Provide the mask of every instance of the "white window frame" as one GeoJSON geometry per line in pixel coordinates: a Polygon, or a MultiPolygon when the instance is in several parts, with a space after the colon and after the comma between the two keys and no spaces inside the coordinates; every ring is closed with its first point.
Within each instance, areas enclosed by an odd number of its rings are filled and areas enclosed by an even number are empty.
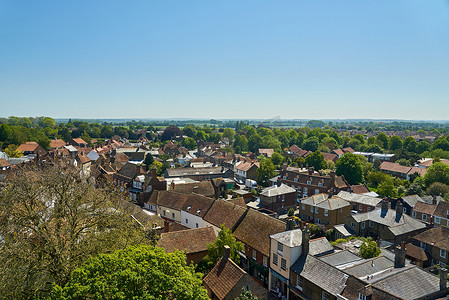
{"type": "Polygon", "coordinates": [[[423,212],[422,217],[422,221],[427,221],[427,214],[424,214],[423,212]]]}
{"type": "Polygon", "coordinates": [[[445,258],[446,258],[447,253],[446,250],[442,249],[440,249],[440,257],[445,258]]]}
{"type": "Polygon", "coordinates": [[[278,264],[278,255],[275,253],[273,253],[273,264],[277,266],[278,264]]]}
{"type": "Polygon", "coordinates": [[[323,187],[324,186],[322,182],[321,182],[317,184],[319,185],[317,186],[319,186],[323,187]]]}
{"type": "Polygon", "coordinates": [[[415,218],[416,218],[416,211],[413,211],[412,213],[412,217],[415,218]]]}
{"type": "Polygon", "coordinates": [[[302,209],[303,211],[307,208],[305,208],[305,204],[302,204],[302,209]]]}
{"type": "Polygon", "coordinates": [[[365,229],[366,223],[365,225],[365,221],[364,221],[362,222],[361,223],[361,229],[365,229]]]}
{"type": "Polygon", "coordinates": [[[407,214],[405,213],[407,213],[407,208],[405,207],[403,207],[403,213],[407,214]]]}
{"type": "Polygon", "coordinates": [[[322,298],[320,299],[325,300],[329,300],[330,298],[330,294],[323,290],[322,293],[322,298]]]}
{"type": "Polygon", "coordinates": [[[287,265],[286,260],[287,259],[281,258],[281,269],[285,271],[287,270],[287,265]]]}
{"type": "Polygon", "coordinates": [[[320,193],[319,189],[315,189],[315,195],[320,193]]]}
{"type": "Polygon", "coordinates": [[[295,177],[294,180],[294,182],[298,182],[298,178],[295,177]]]}
{"type": "Polygon", "coordinates": [[[359,293],[358,296],[358,300],[367,300],[367,296],[361,293],[359,293]]]}
{"type": "Polygon", "coordinates": [[[263,256],[263,266],[266,267],[268,266],[268,258],[265,256],[263,256]]]}
{"type": "Polygon", "coordinates": [[[369,205],[367,208],[367,212],[370,212],[371,211],[371,207],[369,205]]]}
{"type": "Polygon", "coordinates": [[[355,228],[356,226],[354,222],[351,222],[351,227],[355,228]]]}
{"type": "Polygon", "coordinates": [[[324,216],[328,216],[329,214],[329,212],[326,208],[324,211],[324,216]]]}
{"type": "Polygon", "coordinates": [[[314,210],[314,207],[312,206],[310,206],[311,210],[310,210],[313,214],[314,210]]]}
{"type": "Polygon", "coordinates": [[[279,242],[277,242],[277,253],[282,256],[283,254],[283,244],[279,242]]]}
{"type": "Polygon", "coordinates": [[[441,218],[440,217],[436,217],[435,215],[435,224],[440,224],[441,222],[441,218]]]}
{"type": "Polygon", "coordinates": [[[299,276],[299,274],[297,274],[296,283],[296,288],[301,291],[303,290],[303,281],[302,277],[299,276]]]}
{"type": "Polygon", "coordinates": [[[359,206],[359,211],[362,211],[363,209],[363,205],[361,203],[359,206]]]}
{"type": "Polygon", "coordinates": [[[374,226],[374,222],[370,220],[369,221],[369,227],[373,228],[374,226]]]}
{"type": "Polygon", "coordinates": [[[257,258],[257,251],[254,249],[252,249],[252,257],[255,261],[257,258]]]}

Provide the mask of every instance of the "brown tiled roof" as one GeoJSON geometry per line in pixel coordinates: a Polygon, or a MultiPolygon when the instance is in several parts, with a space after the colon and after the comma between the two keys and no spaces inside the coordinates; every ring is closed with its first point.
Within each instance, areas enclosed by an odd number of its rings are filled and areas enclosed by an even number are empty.
{"type": "Polygon", "coordinates": [[[331,151],[332,152],[337,155],[340,156],[344,154],[344,151],[341,149],[338,148],[331,151]]]}
{"type": "Polygon", "coordinates": [[[86,142],[81,138],[75,138],[72,140],[78,144],[87,144],[87,142],[86,142]]]}
{"type": "Polygon", "coordinates": [[[0,167],[6,167],[10,166],[10,164],[7,160],[0,158],[0,167]]]}
{"type": "Polygon", "coordinates": [[[252,168],[254,165],[257,168],[259,168],[259,164],[257,163],[244,162],[240,164],[235,168],[237,169],[245,172],[252,168]]]}
{"type": "Polygon", "coordinates": [[[369,188],[364,184],[359,184],[361,185],[352,185],[351,188],[352,192],[357,194],[361,194],[368,193],[370,192],[369,188]]]}
{"type": "Polygon", "coordinates": [[[183,251],[187,254],[190,254],[200,252],[207,251],[207,245],[214,242],[216,238],[215,232],[211,226],[205,227],[186,230],[164,233],[162,233],[157,245],[159,247],[164,248],[167,253],[173,252],[176,250],[183,251]]]}
{"type": "Polygon", "coordinates": [[[213,186],[211,182],[209,181],[202,181],[200,182],[191,183],[179,184],[175,184],[174,191],[180,193],[189,194],[193,192],[197,194],[203,195],[206,196],[213,196],[215,195],[215,191],[213,186]]]}
{"type": "MultiPolygon", "coordinates": [[[[159,191],[157,197],[157,205],[158,205],[178,210],[181,210],[185,202],[188,198],[190,196],[186,194],[177,193],[172,191],[159,191]]],[[[152,196],[149,201],[153,201],[152,196]]]]}
{"type": "Polygon", "coordinates": [[[415,259],[422,261],[427,261],[428,259],[427,255],[424,250],[419,247],[414,245],[410,243],[406,244],[406,255],[415,259]]]}
{"type": "Polygon", "coordinates": [[[20,145],[17,149],[18,151],[23,152],[31,152],[35,151],[39,144],[35,142],[27,142],[25,143],[20,145]]]}
{"type": "MultiPolygon", "coordinates": [[[[308,185],[307,182],[309,181],[311,182],[310,186],[322,186],[318,184],[321,183],[323,187],[330,188],[331,182],[331,177],[327,175],[326,176],[322,176],[317,173],[314,173],[310,176],[307,171],[302,173],[298,168],[294,168],[288,167],[287,170],[280,175],[281,177],[286,176],[286,180],[293,182],[295,182],[295,178],[297,178],[297,182],[303,185],[308,185]]],[[[344,189],[350,186],[342,176],[335,176],[335,183],[336,187],[344,189]]]]}
{"type": "Polygon", "coordinates": [[[214,199],[197,194],[193,193],[189,194],[187,199],[183,204],[181,208],[182,210],[194,215],[204,218],[204,216],[210,208],[212,205],[214,201],[214,199]]]}
{"type": "Polygon", "coordinates": [[[449,202],[441,201],[440,201],[437,206],[434,212],[434,215],[440,217],[447,218],[447,213],[449,210],[449,202]]]}
{"type": "Polygon", "coordinates": [[[300,148],[296,145],[292,145],[289,149],[291,152],[296,153],[300,151],[302,149],[300,148]]]}
{"type": "Polygon", "coordinates": [[[414,212],[418,212],[430,215],[433,215],[437,207],[436,205],[429,204],[422,202],[417,201],[413,209],[414,212]]]}
{"type": "Polygon", "coordinates": [[[261,154],[265,154],[267,157],[271,157],[273,155],[274,151],[274,149],[261,149],[263,148],[259,149],[259,153],[261,154]]]}
{"type": "Polygon", "coordinates": [[[413,239],[424,242],[425,243],[437,248],[442,249],[449,251],[449,228],[443,226],[439,226],[439,227],[432,228],[421,233],[413,237],[413,239]]]}
{"type": "Polygon", "coordinates": [[[63,140],[58,139],[56,140],[51,140],[50,143],[50,147],[53,148],[61,148],[66,145],[66,141],[65,143],[63,140]]]}
{"type": "Polygon", "coordinates": [[[166,232],[173,232],[178,231],[189,230],[189,228],[185,226],[180,223],[176,222],[168,222],[168,231],[166,232]]]}
{"type": "Polygon", "coordinates": [[[85,164],[91,161],[92,160],[88,157],[87,156],[78,154],[77,156],[78,160],[82,163],[80,164],[85,164]]]}
{"type": "Polygon", "coordinates": [[[322,153],[324,157],[325,161],[333,161],[335,162],[338,157],[336,154],[322,152],[322,153]]]}
{"type": "MultiPolygon", "coordinates": [[[[426,168],[431,166],[433,164],[434,160],[433,159],[429,159],[419,164],[421,166],[426,167],[426,168]]],[[[445,163],[443,164],[449,165],[449,160],[447,159],[440,159],[440,162],[445,163]]]]}
{"type": "Polygon", "coordinates": [[[410,171],[411,167],[403,166],[397,163],[389,162],[385,161],[379,166],[380,170],[384,171],[388,171],[398,173],[406,174],[410,171]]]}
{"type": "Polygon", "coordinates": [[[270,256],[270,235],[282,232],[286,230],[286,226],[285,223],[279,220],[252,209],[249,209],[247,214],[234,232],[234,236],[241,241],[260,252],[264,255],[268,257],[270,256]]]}
{"type": "Polygon", "coordinates": [[[246,209],[238,205],[233,204],[228,201],[222,200],[216,200],[211,207],[204,217],[205,221],[217,227],[219,227],[223,224],[228,228],[232,229],[237,223],[245,213],[246,209]]]}
{"type": "Polygon", "coordinates": [[[427,169],[415,167],[411,167],[408,173],[409,174],[413,174],[417,173],[421,176],[423,177],[427,172],[427,169]]]}
{"type": "Polygon", "coordinates": [[[236,264],[230,259],[224,259],[222,258],[214,267],[203,280],[204,284],[216,295],[219,300],[225,299],[225,298],[238,283],[245,274],[245,271],[243,270],[236,264]]]}
{"type": "Polygon", "coordinates": [[[344,153],[348,153],[347,152],[351,153],[355,152],[351,147],[347,147],[342,149],[344,153]]]}
{"type": "Polygon", "coordinates": [[[240,206],[244,208],[246,208],[246,204],[244,198],[242,197],[238,197],[236,198],[235,198],[228,200],[227,201],[236,205],[240,206]]]}

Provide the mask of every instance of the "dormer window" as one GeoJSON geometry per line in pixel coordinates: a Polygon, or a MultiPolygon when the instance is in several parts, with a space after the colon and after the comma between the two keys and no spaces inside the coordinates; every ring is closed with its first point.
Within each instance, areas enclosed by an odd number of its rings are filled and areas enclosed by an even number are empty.
{"type": "Polygon", "coordinates": [[[188,206],[187,209],[188,212],[190,210],[192,206],[188,206]]]}
{"type": "Polygon", "coordinates": [[[287,180],[287,176],[283,176],[282,178],[283,180],[287,180]]]}
{"type": "Polygon", "coordinates": [[[323,184],[321,181],[319,184],[318,182],[318,186],[321,186],[322,188],[323,184]]]}
{"type": "Polygon", "coordinates": [[[309,179],[307,182],[308,185],[311,185],[312,183],[309,179]]]}
{"type": "Polygon", "coordinates": [[[201,209],[198,209],[196,213],[198,215],[201,211],[201,209]]]}
{"type": "Polygon", "coordinates": [[[294,182],[298,182],[298,178],[294,178],[294,182]]]}

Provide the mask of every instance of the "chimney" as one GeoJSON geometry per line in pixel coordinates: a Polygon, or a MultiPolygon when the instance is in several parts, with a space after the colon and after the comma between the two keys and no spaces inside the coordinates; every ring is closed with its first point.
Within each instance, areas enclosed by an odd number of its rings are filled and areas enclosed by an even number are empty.
{"type": "Polygon", "coordinates": [[[439,269],[440,281],[440,290],[443,290],[447,288],[447,280],[448,270],[445,268],[441,268],[439,269]]]}
{"type": "Polygon", "coordinates": [[[282,170],[285,171],[287,170],[288,164],[284,163],[282,166],[282,170]]]}
{"type": "Polygon", "coordinates": [[[230,247],[228,245],[224,245],[223,254],[223,259],[225,260],[229,259],[230,255],[230,247]]]}
{"type": "Polygon", "coordinates": [[[402,241],[400,247],[398,246],[396,247],[395,252],[394,267],[396,268],[400,268],[405,266],[406,250],[405,245],[405,241],[402,241]]]}
{"type": "Polygon", "coordinates": [[[174,190],[175,188],[175,183],[173,180],[170,185],[170,190],[174,190]]]}
{"type": "Polygon", "coordinates": [[[157,175],[156,173],[156,169],[154,168],[152,168],[151,172],[152,170],[152,178],[155,179],[156,179],[157,175]]]}
{"type": "Polygon", "coordinates": [[[286,222],[286,231],[289,231],[294,229],[294,220],[292,218],[288,218],[286,222]]]}
{"type": "Polygon", "coordinates": [[[433,205],[437,205],[437,197],[438,196],[434,195],[432,197],[432,203],[433,205]]]}
{"type": "Polygon", "coordinates": [[[307,255],[309,251],[309,242],[310,240],[308,228],[308,224],[306,224],[302,230],[302,253],[305,255],[307,255]]]}
{"type": "Polygon", "coordinates": [[[384,198],[381,203],[381,210],[384,211],[388,210],[388,199],[386,198],[384,198]]]}
{"type": "Polygon", "coordinates": [[[335,171],[331,171],[330,174],[329,173],[332,182],[336,182],[335,181],[336,174],[335,171]]]}
{"type": "Polygon", "coordinates": [[[380,247],[380,243],[381,245],[380,241],[380,237],[379,236],[376,240],[377,247],[381,248],[380,247]]]}
{"type": "Polygon", "coordinates": [[[308,173],[309,175],[313,175],[314,171],[314,167],[309,167],[308,169],[308,173]]]}
{"type": "Polygon", "coordinates": [[[432,216],[430,216],[429,224],[432,225],[434,224],[434,217],[432,216]]]}
{"type": "Polygon", "coordinates": [[[401,215],[403,212],[403,205],[401,201],[399,200],[397,200],[396,207],[396,214],[401,215]]]}
{"type": "Polygon", "coordinates": [[[163,232],[165,233],[169,232],[169,226],[170,222],[168,220],[164,219],[164,225],[163,232]]]}

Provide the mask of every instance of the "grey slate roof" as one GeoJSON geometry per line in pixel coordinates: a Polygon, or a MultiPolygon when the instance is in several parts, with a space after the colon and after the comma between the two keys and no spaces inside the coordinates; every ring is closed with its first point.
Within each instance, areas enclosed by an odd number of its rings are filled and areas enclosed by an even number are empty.
{"type": "Polygon", "coordinates": [[[381,271],[386,270],[394,266],[394,262],[384,256],[380,256],[375,258],[363,261],[361,263],[345,269],[345,272],[356,277],[363,277],[380,272],[381,271]]]}
{"type": "Polygon", "coordinates": [[[204,168],[180,168],[168,169],[166,170],[168,177],[179,177],[193,175],[202,175],[217,174],[221,174],[225,172],[227,170],[220,167],[206,167],[204,168]]]}
{"type": "Polygon", "coordinates": [[[415,266],[410,268],[406,268],[402,271],[394,274],[376,282],[372,285],[404,299],[417,299],[436,292],[440,290],[439,283],[439,277],[438,277],[415,266]]]}
{"type": "Polygon", "coordinates": [[[334,251],[334,249],[327,239],[324,237],[320,238],[316,239],[310,240],[309,245],[309,254],[312,255],[317,256],[321,255],[328,254],[334,251]]]}
{"type": "Polygon", "coordinates": [[[270,238],[275,240],[291,248],[294,247],[303,245],[302,244],[302,230],[300,229],[294,229],[296,230],[291,230],[283,232],[278,233],[273,235],[270,235],[270,238]]]}
{"type": "Polygon", "coordinates": [[[369,220],[389,227],[390,231],[395,235],[400,235],[417,230],[422,229],[426,227],[426,225],[415,219],[405,214],[396,214],[396,210],[389,209],[383,212],[379,207],[374,210],[366,213],[352,215],[353,219],[358,222],[369,221],[369,220]]]}
{"type": "Polygon", "coordinates": [[[343,269],[351,266],[355,264],[359,264],[365,260],[358,256],[347,250],[342,250],[344,251],[340,251],[321,257],[320,256],[320,260],[329,264],[330,265],[335,267],[339,269],[343,269]]]}
{"type": "Polygon", "coordinates": [[[327,292],[335,296],[339,294],[344,290],[346,281],[348,279],[348,275],[341,271],[329,265],[310,255],[305,256],[303,255],[292,265],[291,270],[298,274],[305,279],[311,282],[320,287],[327,292]]]}
{"type": "Polygon", "coordinates": [[[373,206],[377,206],[382,200],[383,199],[379,198],[368,196],[361,194],[352,193],[345,191],[341,191],[336,195],[343,199],[349,202],[354,202],[367,205],[373,206]]]}
{"type": "Polygon", "coordinates": [[[410,206],[413,207],[415,206],[417,202],[425,202],[420,196],[416,195],[407,195],[409,196],[405,196],[401,197],[405,203],[406,203],[410,206]]]}
{"type": "Polygon", "coordinates": [[[295,189],[285,184],[281,184],[280,186],[276,185],[270,186],[266,188],[264,188],[260,194],[260,195],[268,197],[270,197],[287,194],[290,193],[295,193],[296,191],[295,189]]]}

